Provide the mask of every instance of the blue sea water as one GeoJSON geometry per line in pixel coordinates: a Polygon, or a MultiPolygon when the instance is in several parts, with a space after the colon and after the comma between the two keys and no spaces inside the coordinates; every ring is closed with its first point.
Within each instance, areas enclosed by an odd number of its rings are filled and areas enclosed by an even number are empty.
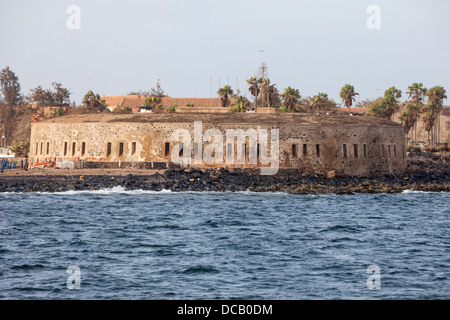
{"type": "MultiPolygon", "coordinates": [[[[449,212],[450,194],[408,192],[400,194],[316,195],[292,195],[281,193],[218,193],[126,191],[120,188],[100,191],[54,193],[0,193],[0,299],[333,299],[450,299],[450,232],[449,212]],[[80,289],[69,290],[67,268],[74,265],[80,268],[80,289]],[[380,288],[371,290],[367,286],[368,266],[379,266],[379,282],[380,288]]],[[[76,283],[70,278],[69,286],[76,283]]]]}

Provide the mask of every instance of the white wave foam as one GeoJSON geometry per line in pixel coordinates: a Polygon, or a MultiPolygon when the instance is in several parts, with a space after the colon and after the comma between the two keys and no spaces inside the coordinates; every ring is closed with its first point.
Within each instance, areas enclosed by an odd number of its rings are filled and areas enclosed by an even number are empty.
{"type": "Polygon", "coordinates": [[[54,195],[79,195],[83,194],[98,195],[103,195],[126,194],[132,195],[147,194],[211,194],[219,195],[222,194],[239,194],[251,196],[254,195],[260,195],[264,194],[269,195],[281,195],[285,196],[288,194],[284,192],[259,192],[247,190],[243,191],[178,191],[173,191],[166,189],[162,189],[161,191],[147,190],[138,189],[136,190],[128,190],[119,185],[115,187],[96,190],[71,190],[59,192],[28,192],[24,193],[14,192],[4,192],[0,194],[31,194],[54,195]]]}
{"type": "Polygon", "coordinates": [[[415,190],[407,189],[401,192],[404,194],[415,193],[435,193],[437,192],[427,191],[423,191],[415,190]]]}
{"type": "Polygon", "coordinates": [[[111,195],[112,194],[155,194],[174,193],[170,190],[168,190],[164,189],[160,191],[144,190],[140,189],[136,190],[127,190],[121,186],[115,186],[117,187],[95,190],[72,190],[54,193],[50,193],[53,194],[69,195],[86,194],[111,195]]]}

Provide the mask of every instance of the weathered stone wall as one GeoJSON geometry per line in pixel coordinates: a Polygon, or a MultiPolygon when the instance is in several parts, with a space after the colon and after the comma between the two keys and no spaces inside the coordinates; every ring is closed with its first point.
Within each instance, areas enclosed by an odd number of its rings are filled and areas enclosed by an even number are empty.
{"type": "MultiPolygon", "coordinates": [[[[440,114],[440,121],[436,122],[439,127],[439,141],[442,143],[450,143],[450,107],[444,107],[440,114]]],[[[423,118],[423,114],[420,114],[416,124],[416,128],[412,128],[409,133],[407,138],[411,141],[419,141],[428,142],[429,137],[424,125],[423,118]]],[[[400,117],[403,112],[406,111],[406,106],[404,105],[393,115],[392,119],[394,122],[401,123],[400,117]]]]}
{"type": "MultiPolygon", "coordinates": [[[[245,146],[234,139],[233,144],[233,154],[236,160],[238,150],[245,148],[245,164],[227,163],[226,156],[231,155],[229,141],[226,140],[226,131],[232,129],[252,130],[267,129],[269,141],[267,151],[270,157],[270,138],[275,129],[279,129],[279,168],[297,168],[308,174],[318,173],[322,174],[334,170],[341,174],[360,175],[383,172],[395,173],[404,171],[406,167],[404,128],[391,122],[372,120],[364,120],[360,116],[354,122],[348,118],[336,117],[332,120],[316,117],[308,121],[290,116],[283,121],[284,114],[274,115],[278,121],[263,120],[270,115],[259,115],[256,122],[254,116],[247,116],[253,121],[227,121],[228,118],[205,119],[202,124],[201,134],[212,128],[223,135],[222,156],[220,162],[211,164],[206,163],[194,164],[194,150],[200,148],[199,144],[194,145],[194,122],[189,119],[178,118],[172,122],[167,122],[167,115],[149,115],[149,118],[133,118],[126,116],[112,120],[99,119],[81,120],[74,118],[70,121],[51,120],[32,124],[30,156],[34,163],[50,157],[67,160],[83,160],[87,163],[95,161],[121,163],[125,165],[140,163],[165,163],[173,161],[172,152],[179,154],[180,145],[172,140],[172,133],[178,129],[185,129],[190,135],[191,147],[191,158],[183,160],[183,165],[198,167],[268,167],[274,162],[263,164],[261,158],[257,157],[257,163],[249,163],[250,148],[259,148],[245,137],[245,146]],[[160,121],[150,121],[156,118],[160,121]]],[[[204,153],[211,143],[203,140],[201,147],[204,153]]],[[[182,155],[186,158],[186,142],[182,155]]],[[[265,145],[258,139],[260,149],[265,145]]],[[[217,148],[212,155],[219,155],[217,148]]],[[[226,115],[216,115],[221,118],[226,115]]]]}

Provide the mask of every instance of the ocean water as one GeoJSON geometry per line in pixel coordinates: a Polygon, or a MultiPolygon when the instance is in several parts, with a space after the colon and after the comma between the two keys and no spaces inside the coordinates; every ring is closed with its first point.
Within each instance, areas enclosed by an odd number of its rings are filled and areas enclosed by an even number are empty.
{"type": "Polygon", "coordinates": [[[217,193],[125,191],[122,187],[109,190],[87,192],[0,194],[0,299],[334,299],[450,299],[450,194],[409,192],[400,194],[316,195],[292,195],[281,193],[217,193]],[[69,266],[78,266],[80,273],[66,273],[69,266]],[[380,272],[373,274],[366,269],[373,265],[380,272]]]}

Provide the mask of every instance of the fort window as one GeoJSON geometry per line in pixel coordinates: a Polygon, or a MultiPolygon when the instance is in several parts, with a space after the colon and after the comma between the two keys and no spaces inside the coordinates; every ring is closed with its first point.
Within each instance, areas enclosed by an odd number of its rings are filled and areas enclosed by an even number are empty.
{"type": "Polygon", "coordinates": [[[38,142],[36,142],[35,153],[37,156],[38,152],[38,142]]]}
{"type": "Polygon", "coordinates": [[[347,148],[346,144],[343,144],[343,157],[346,158],[347,158],[347,148]]]}
{"type": "Polygon", "coordinates": [[[363,144],[363,154],[366,159],[367,157],[367,149],[366,144],[363,144]]]}
{"type": "Polygon", "coordinates": [[[124,143],[119,143],[119,156],[122,156],[124,151],[124,143]]]}
{"type": "Polygon", "coordinates": [[[260,155],[260,145],[258,142],[257,147],[257,159],[259,159],[260,155]]]}
{"type": "Polygon", "coordinates": [[[82,142],[82,146],[81,155],[84,156],[85,155],[85,151],[86,143],[84,142],[82,142]]]}
{"type": "Polygon", "coordinates": [[[393,146],[394,154],[394,158],[397,158],[397,154],[396,145],[393,146]]]}
{"type": "Polygon", "coordinates": [[[303,156],[306,157],[307,155],[307,144],[303,144],[303,156]]]}
{"type": "Polygon", "coordinates": [[[383,143],[382,148],[382,157],[385,157],[386,155],[385,146],[383,143]]]}
{"type": "Polygon", "coordinates": [[[232,154],[232,145],[233,144],[229,143],[227,145],[227,157],[230,158],[231,158],[232,154]]]}
{"type": "Polygon", "coordinates": [[[132,142],[131,155],[134,155],[136,152],[136,142],[132,142]]]}
{"type": "Polygon", "coordinates": [[[111,154],[111,148],[112,144],[110,142],[108,143],[107,144],[107,156],[110,156],[111,154]]]}
{"type": "MultiPolygon", "coordinates": [[[[292,158],[297,158],[297,146],[296,144],[292,144],[292,158]]],[[[258,146],[259,148],[259,143],[258,146]]]]}
{"type": "Polygon", "coordinates": [[[195,143],[194,144],[194,157],[197,157],[199,152],[199,146],[197,142],[195,143]]]}
{"type": "Polygon", "coordinates": [[[167,142],[165,144],[165,157],[169,156],[170,150],[170,144],[171,143],[167,142]]]}
{"type": "Polygon", "coordinates": [[[246,149],[246,143],[242,144],[242,155],[244,159],[246,156],[246,151],[247,147],[246,149]]]}
{"type": "Polygon", "coordinates": [[[354,157],[357,158],[358,158],[358,145],[356,144],[354,144],[354,157]]]}
{"type": "Polygon", "coordinates": [[[318,144],[316,144],[316,154],[318,158],[320,155],[320,145],[318,144]]]}
{"type": "Polygon", "coordinates": [[[74,141],[72,144],[72,156],[76,155],[75,154],[76,148],[76,144],[74,141]]]}
{"type": "Polygon", "coordinates": [[[41,142],[40,151],[41,156],[43,153],[43,142],[41,142]]]}
{"type": "Polygon", "coordinates": [[[184,147],[183,143],[180,143],[179,146],[179,156],[182,157],[184,153],[184,147]]]}
{"type": "Polygon", "coordinates": [[[64,156],[68,155],[67,154],[67,151],[68,143],[66,142],[64,142],[64,156]]]}
{"type": "Polygon", "coordinates": [[[388,145],[388,157],[391,158],[391,145],[388,145]]]}
{"type": "Polygon", "coordinates": [[[46,153],[48,156],[49,152],[49,142],[47,142],[46,147],[46,153]]]}

